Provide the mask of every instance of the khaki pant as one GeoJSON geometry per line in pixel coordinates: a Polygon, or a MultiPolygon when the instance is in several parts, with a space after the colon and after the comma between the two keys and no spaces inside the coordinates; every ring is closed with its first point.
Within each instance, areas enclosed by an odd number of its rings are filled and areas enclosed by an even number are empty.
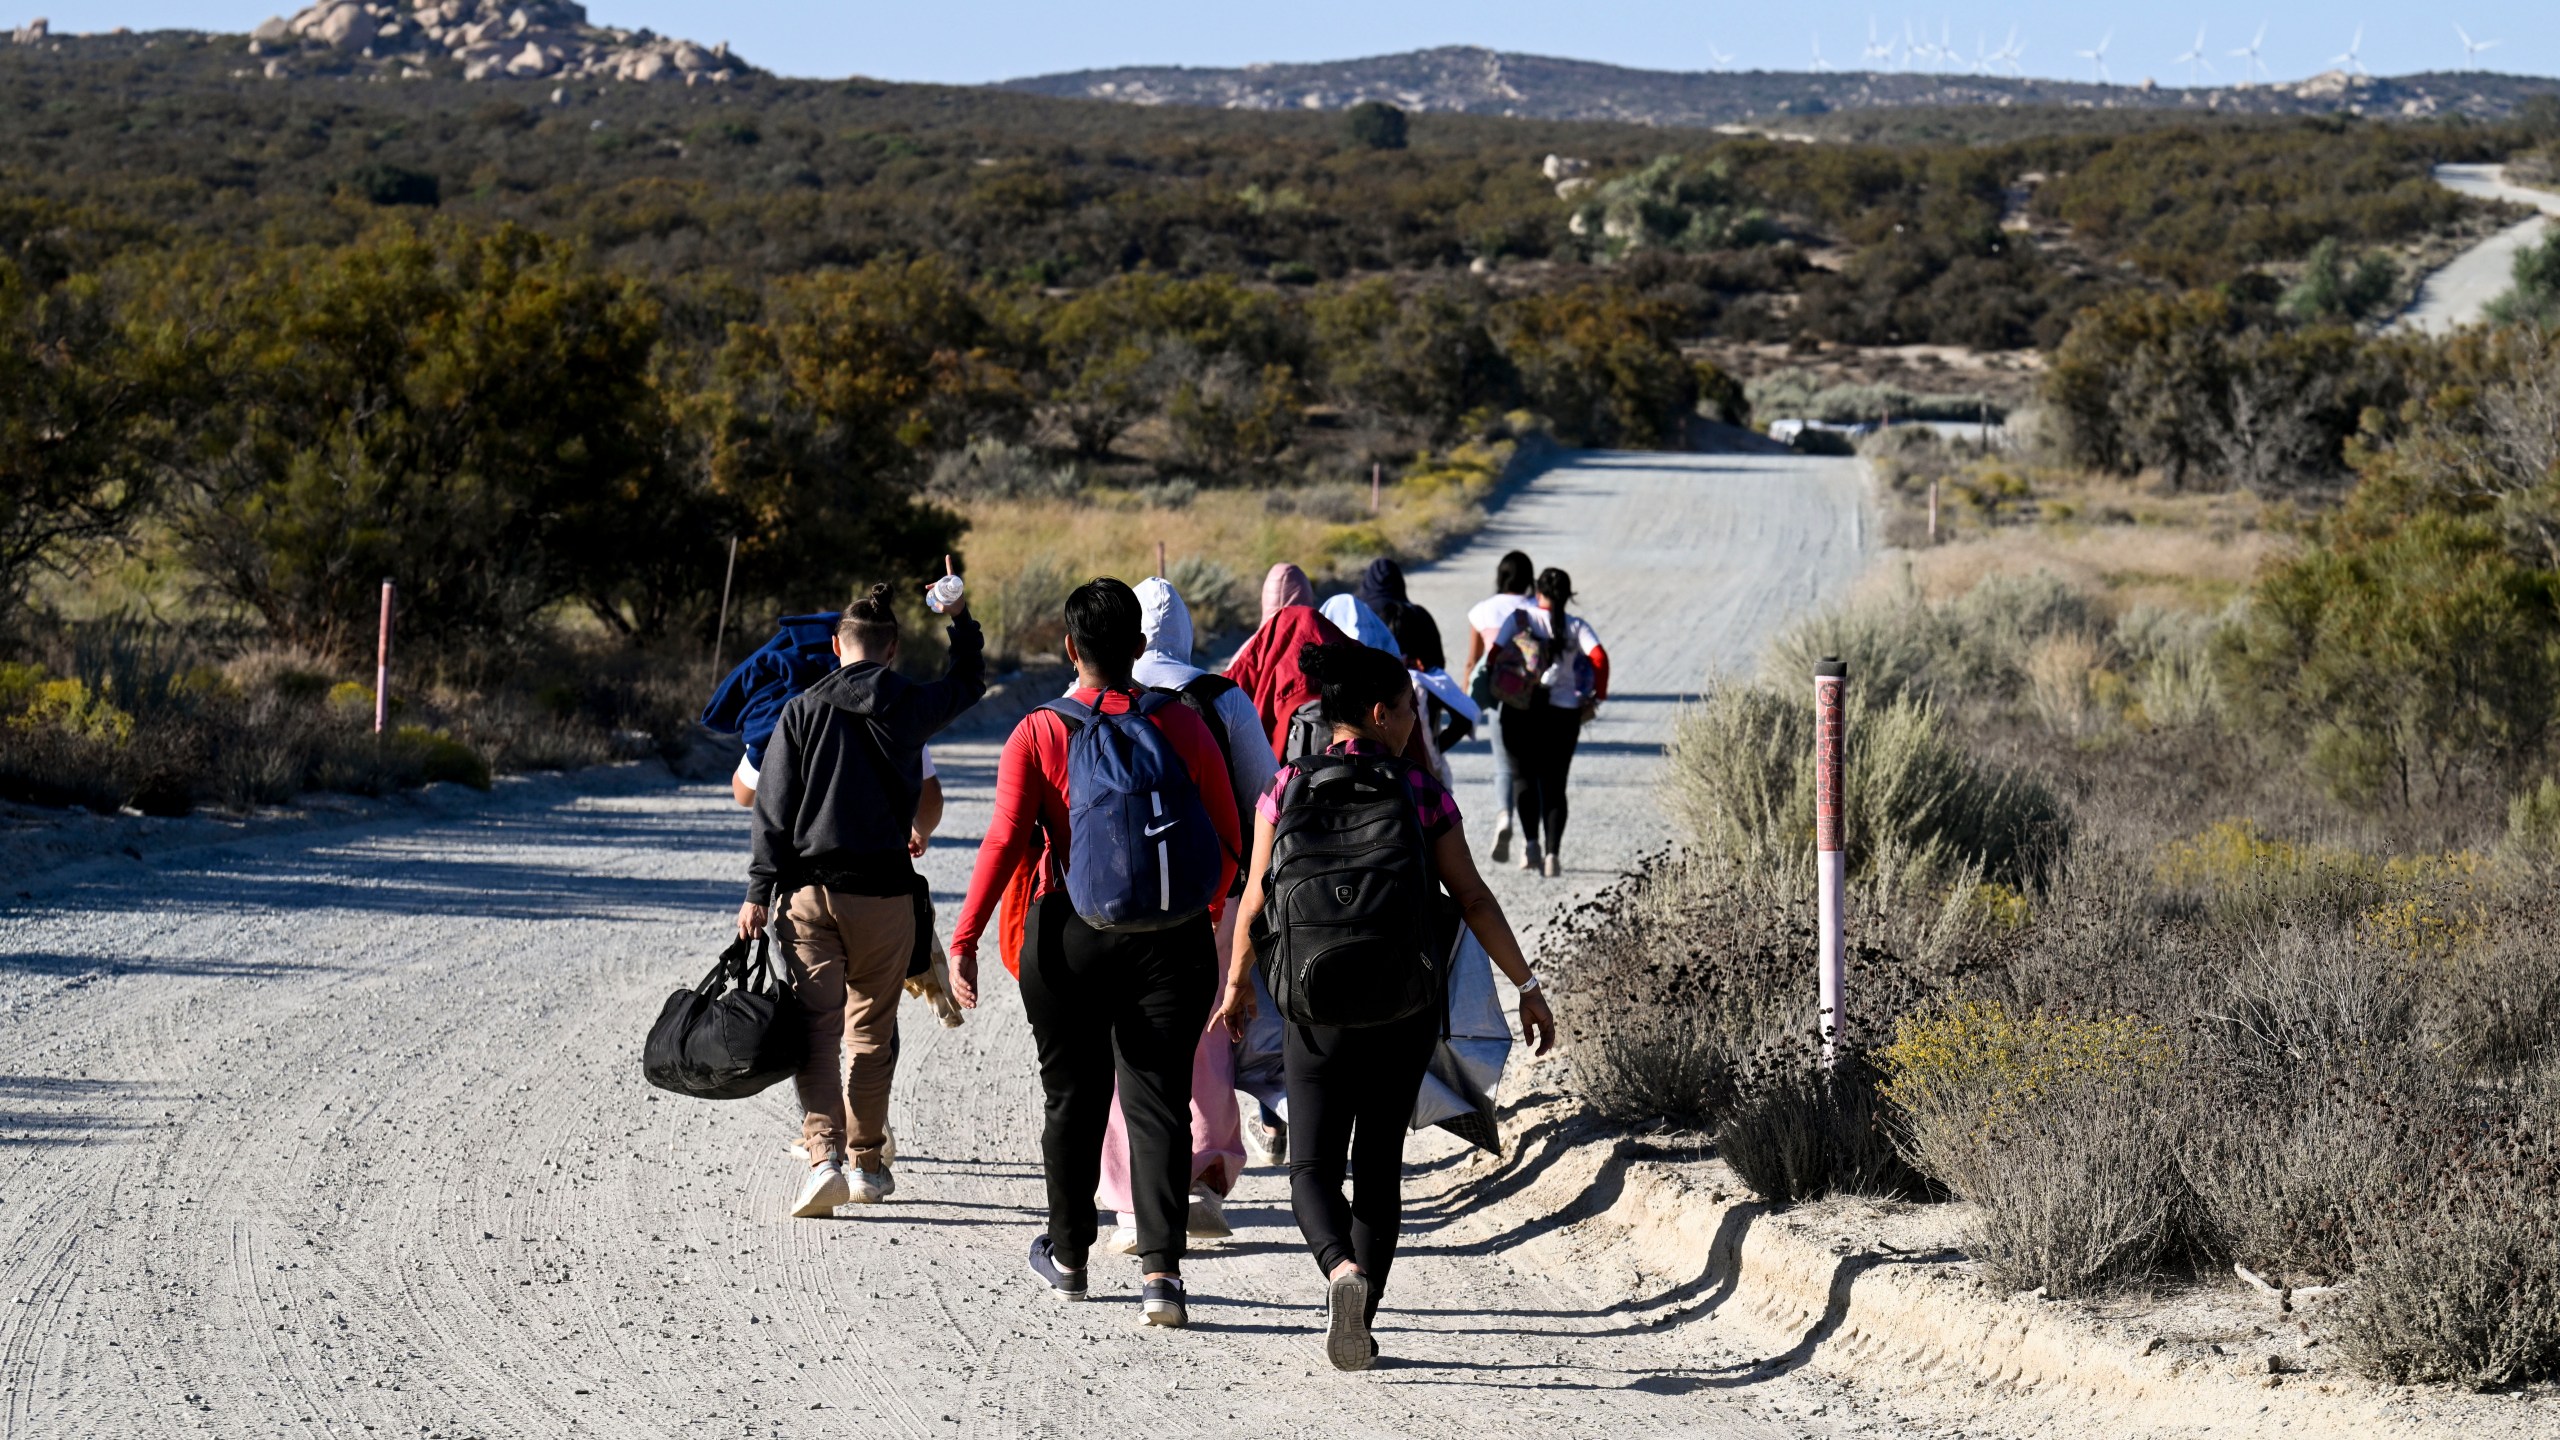
{"type": "Polygon", "coordinates": [[[914,943],[914,912],[911,897],[871,897],[814,886],[794,890],[774,930],[786,952],[791,990],[808,1015],[808,1058],[794,1080],[804,1113],[803,1140],[813,1160],[847,1156],[864,1169],[880,1167],[895,1060],[893,1038],[897,1004],[914,943]]]}

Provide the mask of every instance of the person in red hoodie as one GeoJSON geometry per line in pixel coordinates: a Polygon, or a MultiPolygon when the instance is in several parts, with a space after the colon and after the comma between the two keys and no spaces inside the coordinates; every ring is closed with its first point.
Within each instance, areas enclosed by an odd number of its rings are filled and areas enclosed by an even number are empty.
{"type": "MultiPolygon", "coordinates": [[[[1059,713],[1041,709],[1018,724],[1000,756],[994,812],[949,944],[952,989],[963,1008],[979,1003],[977,949],[998,901],[1019,867],[1037,863],[1036,892],[1020,957],[1021,998],[1034,1034],[1045,1100],[1042,1146],[1050,1226],[1031,1246],[1030,1269],[1060,1298],[1083,1299],[1086,1261],[1097,1234],[1095,1196],[1115,1079],[1129,1133],[1133,1209],[1144,1271],[1141,1314],[1149,1324],[1187,1324],[1186,1298],[1179,1272],[1185,1244],[1190,1179],[1190,1083],[1193,1053],[1216,998],[1220,970],[1213,937],[1217,904],[1166,929],[1101,931],[1080,918],[1065,892],[1064,868],[1070,852],[1069,724],[1059,713]]],[[[1104,577],[1079,588],[1065,602],[1066,653],[1078,672],[1072,699],[1105,715],[1129,712],[1142,693],[1131,672],[1146,646],[1140,601],[1125,583],[1104,577]]],[[[1222,847],[1216,897],[1230,890],[1242,835],[1225,760],[1205,721],[1176,703],[1149,716],[1189,776],[1222,847]]]]}

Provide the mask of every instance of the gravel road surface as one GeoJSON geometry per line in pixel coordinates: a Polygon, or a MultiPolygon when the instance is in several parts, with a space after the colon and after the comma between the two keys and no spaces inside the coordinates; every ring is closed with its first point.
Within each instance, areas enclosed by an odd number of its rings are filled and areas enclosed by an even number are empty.
{"type": "Polygon", "coordinates": [[[2501,166],[2490,164],[2445,164],[2434,167],[2437,182],[2462,194],[2535,206],[2543,212],[2491,236],[2426,277],[2401,323],[2431,334],[2444,334],[2480,320],[2488,304],[2513,286],[2513,263],[2519,250],[2542,239],[2553,217],[2560,217],[2560,194],[2506,183],[2501,166]]]}
{"type": "MultiPolygon", "coordinates": [[[[1096,1301],[1059,1306],[1035,1291],[1020,1257],[1039,1220],[1037,1086],[1016,991],[1000,974],[966,1027],[946,1032],[911,1007],[894,1121],[901,1143],[897,1199],[829,1222],[791,1221],[788,1087],[735,1105],[686,1101],[643,1086],[634,1053],[665,992],[705,969],[741,889],[743,819],[717,787],[660,782],[568,796],[555,789],[461,817],[276,836],[17,878],[0,930],[0,1436],[955,1436],[1822,1435],[1897,1429],[1863,1394],[1716,1341],[1710,1319],[1659,1328],[1629,1318],[1628,1298],[1513,1269],[1500,1243],[1452,1226],[1478,1185],[1437,1131],[1413,1142],[1413,1224],[1380,1332],[1390,1363],[1360,1376],[1326,1369],[1316,1339],[1321,1294],[1273,1169],[1251,1171],[1230,1206],[1238,1236],[1193,1258],[1194,1328],[1152,1332],[1136,1326],[1135,1261],[1097,1256],[1096,1301]]],[[[1585,743],[1567,880],[1502,879],[1514,916],[1526,922],[1667,838],[1648,781],[1679,697],[1752,654],[1773,626],[1845,588],[1869,553],[1853,461],[1600,454],[1555,467],[1519,492],[1475,545],[1415,582],[1454,643],[1504,548],[1571,568],[1617,664],[1617,695],[1585,743]]],[[[929,865],[949,904],[985,821],[995,748],[971,743],[937,751],[954,805],[929,865]]]]}

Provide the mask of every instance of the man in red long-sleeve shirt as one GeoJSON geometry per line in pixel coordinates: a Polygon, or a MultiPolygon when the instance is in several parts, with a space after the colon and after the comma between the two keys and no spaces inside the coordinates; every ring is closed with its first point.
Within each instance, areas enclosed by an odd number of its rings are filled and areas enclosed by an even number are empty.
{"type": "MultiPolygon", "coordinates": [[[[1166,929],[1098,931],[1077,915],[1061,880],[1069,848],[1069,724],[1043,709],[1020,722],[1001,753],[995,810],[950,942],[952,989],[963,1007],[977,1004],[977,946],[1008,880],[1022,866],[1039,863],[1038,887],[1020,959],[1021,998],[1035,1037],[1045,1099],[1042,1147],[1051,1222],[1031,1246],[1030,1267],[1057,1296],[1079,1300],[1086,1292],[1084,1265],[1096,1236],[1095,1195],[1115,1078],[1130,1136],[1132,1198],[1145,1277],[1141,1308],[1147,1323],[1181,1325],[1188,1320],[1179,1268],[1184,1250],[1190,1179],[1190,1081],[1193,1052],[1216,996],[1215,906],[1166,929]]],[[[1142,691],[1130,674],[1145,645],[1139,600],[1125,583],[1102,578],[1079,588],[1066,602],[1067,652],[1079,675],[1072,698],[1105,714],[1125,714],[1142,691]]],[[[1189,776],[1223,848],[1216,896],[1229,891],[1241,835],[1224,757],[1206,724],[1185,705],[1166,705],[1149,716],[1189,776]]]]}

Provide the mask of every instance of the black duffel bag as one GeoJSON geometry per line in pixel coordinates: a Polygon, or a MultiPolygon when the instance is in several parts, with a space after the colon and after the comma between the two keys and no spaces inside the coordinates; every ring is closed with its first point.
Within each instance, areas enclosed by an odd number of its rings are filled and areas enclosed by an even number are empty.
{"type": "Polygon", "coordinates": [[[714,969],[696,989],[679,989],[668,998],[646,1041],[642,1058],[645,1078],[659,1088],[699,1098],[730,1099],[749,1097],[796,1073],[807,1054],[806,1013],[771,966],[768,938],[758,935],[750,962],[748,939],[738,938],[722,953],[714,969]]]}

